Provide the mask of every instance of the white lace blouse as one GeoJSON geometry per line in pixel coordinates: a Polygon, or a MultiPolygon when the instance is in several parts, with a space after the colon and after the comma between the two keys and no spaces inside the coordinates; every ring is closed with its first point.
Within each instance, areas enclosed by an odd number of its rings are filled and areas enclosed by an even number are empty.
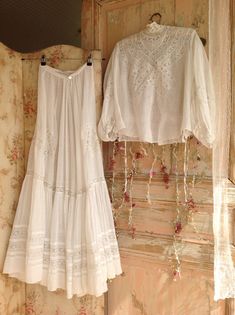
{"type": "Polygon", "coordinates": [[[139,141],[162,144],[184,142],[188,136],[193,135],[205,146],[211,147],[214,139],[214,115],[215,103],[211,74],[207,57],[200,39],[195,30],[187,28],[167,26],[161,26],[157,32],[153,34],[143,31],[128,37],[117,43],[114,49],[106,71],[104,83],[104,100],[102,114],[98,129],[100,138],[104,141],[113,141],[117,138],[121,141],[139,141]]]}

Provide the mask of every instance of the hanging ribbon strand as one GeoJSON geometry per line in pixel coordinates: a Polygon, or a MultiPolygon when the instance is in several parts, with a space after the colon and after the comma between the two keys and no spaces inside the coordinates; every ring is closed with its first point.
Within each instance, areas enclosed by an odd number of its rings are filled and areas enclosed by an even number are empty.
{"type": "Polygon", "coordinates": [[[132,234],[132,238],[134,238],[134,231],[136,230],[133,230],[133,218],[132,214],[133,210],[133,182],[134,176],[136,173],[136,154],[137,153],[133,152],[132,147],[130,147],[131,160],[132,166],[129,176],[130,180],[129,185],[129,202],[130,206],[129,209],[128,224],[129,230],[130,230],[132,234]]]}
{"type": "MultiPolygon", "coordinates": [[[[115,227],[116,229],[117,222],[117,218],[118,214],[116,209],[115,208],[115,182],[116,172],[115,167],[116,163],[117,147],[118,142],[117,140],[113,142],[113,145],[112,156],[110,160],[109,170],[112,171],[111,186],[111,199],[113,214],[114,221],[115,227]]],[[[117,231],[116,232],[117,234],[117,231]]]]}
{"type": "Polygon", "coordinates": [[[179,145],[175,144],[173,146],[173,157],[175,161],[175,180],[176,198],[176,214],[175,227],[174,232],[178,234],[181,230],[181,229],[179,230],[180,225],[181,227],[181,221],[180,204],[180,199],[179,182],[178,164],[178,146],[179,145]],[[178,229],[177,231],[177,227],[178,225],[178,229]]]}
{"type": "Polygon", "coordinates": [[[187,182],[188,166],[189,153],[188,150],[188,141],[186,138],[184,146],[184,204],[185,208],[187,207],[188,197],[188,186],[187,182]]]}
{"type": "MultiPolygon", "coordinates": [[[[120,210],[123,208],[124,204],[126,201],[128,193],[127,191],[128,187],[128,181],[127,174],[128,170],[127,151],[127,145],[125,141],[123,144],[117,141],[116,140],[113,144],[112,156],[110,164],[110,168],[112,171],[112,177],[111,182],[112,180],[111,191],[111,197],[113,208],[113,213],[115,225],[116,228],[117,226],[117,220],[120,214],[120,210]],[[122,195],[120,205],[118,205],[118,199],[116,199],[115,192],[115,185],[116,173],[115,169],[117,156],[118,154],[123,155],[124,165],[124,187],[122,190],[122,195]]],[[[118,232],[116,231],[117,236],[118,236],[118,232]]]]}
{"type": "Polygon", "coordinates": [[[128,165],[127,148],[127,144],[128,143],[124,142],[124,147],[121,147],[121,149],[124,153],[123,159],[124,161],[124,187],[122,191],[122,199],[120,204],[118,208],[118,213],[123,207],[125,202],[129,202],[128,187],[128,165]]]}
{"type": "Polygon", "coordinates": [[[147,188],[146,199],[151,206],[150,188],[150,187],[152,180],[153,176],[157,173],[154,170],[155,165],[157,160],[157,155],[155,151],[155,144],[151,144],[152,151],[153,157],[153,161],[151,165],[151,167],[149,173],[149,179],[147,184],[147,188]]]}
{"type": "Polygon", "coordinates": [[[173,247],[174,255],[175,259],[175,263],[173,265],[173,280],[176,281],[179,277],[180,279],[181,272],[180,268],[181,264],[180,259],[180,248],[178,248],[179,242],[180,237],[179,235],[182,229],[181,217],[180,202],[179,178],[178,167],[178,144],[174,144],[172,152],[174,161],[175,161],[175,180],[176,200],[176,217],[174,222],[173,247]]]}
{"type": "MultiPolygon", "coordinates": [[[[197,213],[196,204],[193,198],[193,193],[195,188],[196,180],[197,175],[198,164],[201,159],[200,154],[198,149],[199,145],[198,140],[196,143],[196,151],[192,159],[192,178],[190,184],[190,189],[188,189],[188,204],[187,202],[188,210],[188,222],[192,227],[196,235],[199,240],[203,240],[206,241],[200,235],[200,233],[196,225],[194,219],[194,215],[196,211],[197,213]]],[[[189,143],[189,154],[190,156],[191,141],[189,143]]],[[[203,174],[198,174],[201,177],[203,177],[203,174]]]]}
{"type": "Polygon", "coordinates": [[[162,148],[162,156],[161,161],[160,172],[162,173],[163,177],[163,181],[165,184],[166,189],[170,188],[169,187],[169,175],[167,171],[167,167],[165,163],[165,145],[163,145],[162,148]]]}

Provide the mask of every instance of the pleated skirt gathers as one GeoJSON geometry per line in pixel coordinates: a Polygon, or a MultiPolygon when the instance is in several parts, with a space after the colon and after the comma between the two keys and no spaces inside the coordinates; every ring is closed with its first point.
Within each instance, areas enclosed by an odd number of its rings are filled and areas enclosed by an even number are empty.
{"type": "Polygon", "coordinates": [[[58,70],[47,65],[39,67],[38,92],[38,110],[34,136],[30,149],[27,170],[20,196],[4,266],[3,272],[9,275],[27,283],[39,283],[46,286],[51,291],[61,288],[66,290],[68,299],[75,295],[81,296],[89,293],[98,296],[107,290],[107,279],[113,278],[121,273],[120,259],[113,221],[110,201],[104,176],[101,150],[96,129],[96,110],[93,66],[84,65],[75,72],[58,70]]]}

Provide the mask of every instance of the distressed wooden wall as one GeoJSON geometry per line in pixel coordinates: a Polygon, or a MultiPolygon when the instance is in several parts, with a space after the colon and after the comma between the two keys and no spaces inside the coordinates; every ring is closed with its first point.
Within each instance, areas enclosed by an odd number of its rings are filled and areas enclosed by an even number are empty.
{"type": "MultiPolygon", "coordinates": [[[[141,143],[127,143],[128,171],[132,168],[133,155],[145,152],[144,156],[135,160],[136,170],[134,177],[132,190],[133,216],[133,231],[128,226],[128,219],[130,207],[130,203],[128,199],[118,212],[116,222],[124,275],[111,283],[108,295],[108,315],[174,315],[183,314],[187,315],[206,314],[234,314],[233,300],[213,302],[213,242],[212,219],[213,208],[212,199],[212,152],[198,143],[195,139],[191,139],[189,145],[189,172],[188,181],[191,182],[193,175],[197,178],[195,187],[192,191],[192,195],[196,208],[187,225],[185,223],[178,239],[182,246],[178,245],[181,264],[181,280],[173,281],[172,268],[175,263],[173,240],[174,229],[173,222],[176,215],[175,164],[173,153],[173,146],[153,147],[158,157],[158,161],[155,165],[155,174],[150,187],[151,205],[146,200],[147,185],[149,177],[149,172],[153,158],[152,146],[141,143]],[[168,175],[167,186],[161,169],[163,161],[168,175]]],[[[205,49],[209,54],[209,10],[214,1],[204,0],[104,0],[96,1],[88,0],[83,2],[82,29],[82,47],[101,49],[104,58],[103,73],[115,43],[119,40],[144,28],[153,13],[160,12],[162,16],[162,24],[191,27],[197,30],[200,37],[206,38],[207,42],[205,49]]],[[[124,162],[123,149],[113,156],[113,144],[104,144],[104,157],[106,173],[108,182],[115,195],[114,201],[120,206],[124,181],[124,162]],[[115,177],[113,182],[113,172],[115,177]]],[[[181,190],[183,190],[183,157],[184,145],[178,145],[178,158],[181,190]]],[[[231,205],[230,218],[230,233],[233,234],[233,214],[231,205]]]]}

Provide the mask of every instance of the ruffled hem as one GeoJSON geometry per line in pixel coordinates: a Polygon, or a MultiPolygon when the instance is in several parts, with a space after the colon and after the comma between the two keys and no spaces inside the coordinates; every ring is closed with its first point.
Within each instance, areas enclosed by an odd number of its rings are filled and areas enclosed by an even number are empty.
{"type": "Polygon", "coordinates": [[[66,290],[68,299],[75,295],[81,296],[89,293],[98,296],[107,291],[107,280],[113,278],[121,273],[120,257],[114,228],[111,207],[106,184],[104,180],[96,180],[86,189],[78,193],[71,194],[67,191],[57,191],[35,176],[28,174],[25,179],[22,190],[11,236],[3,271],[11,276],[27,283],[39,283],[47,287],[51,292],[59,288],[66,290]]]}
{"type": "Polygon", "coordinates": [[[198,141],[208,148],[213,148],[214,137],[208,133],[208,130],[201,130],[204,128],[197,127],[192,130],[185,128],[181,131],[181,133],[178,137],[170,138],[163,138],[144,136],[146,135],[140,136],[136,136],[129,133],[127,129],[121,129],[115,132],[108,127],[104,128],[100,123],[99,135],[104,142],[114,141],[118,139],[120,141],[142,142],[151,143],[155,143],[159,145],[165,145],[177,143],[185,143],[187,139],[191,136],[195,136],[198,141]]]}
{"type": "MultiPolygon", "coordinates": [[[[47,287],[48,291],[55,291],[58,289],[66,290],[67,298],[69,299],[73,297],[73,295],[82,296],[88,294],[99,296],[108,290],[107,280],[114,278],[122,273],[119,254],[115,254],[116,249],[113,249],[113,253],[108,257],[104,257],[104,250],[93,245],[93,253],[87,256],[91,257],[82,258],[79,250],[75,251],[66,258],[63,254],[51,254],[49,250],[48,251],[44,250],[42,259],[36,256],[36,249],[31,248],[31,250],[20,251],[16,243],[11,241],[11,248],[8,252],[4,267],[3,273],[7,274],[11,277],[17,278],[19,280],[30,284],[37,283],[47,287]],[[89,261],[93,261],[95,256],[96,263],[90,265],[89,261]],[[77,256],[77,260],[73,258],[77,256]],[[103,260],[99,258],[103,256],[103,260]]],[[[54,246],[55,252],[64,252],[64,245],[60,244],[60,246],[54,246]]],[[[116,247],[115,243],[112,248],[116,247]]],[[[67,250],[65,256],[68,252],[67,250]]]]}

